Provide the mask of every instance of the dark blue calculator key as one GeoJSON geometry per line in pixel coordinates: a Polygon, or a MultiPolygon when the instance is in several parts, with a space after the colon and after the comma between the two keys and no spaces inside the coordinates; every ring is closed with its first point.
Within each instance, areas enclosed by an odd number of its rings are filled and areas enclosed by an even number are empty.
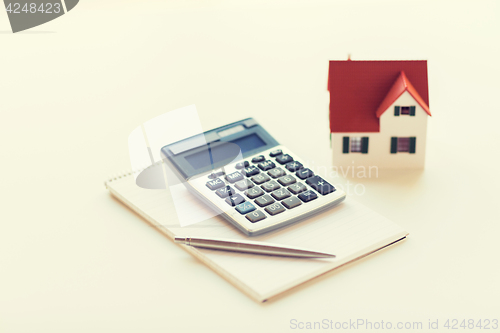
{"type": "Polygon", "coordinates": [[[300,162],[294,161],[290,162],[285,165],[285,168],[291,172],[294,172],[298,170],[303,168],[303,166],[300,162]]]}
{"type": "Polygon", "coordinates": [[[253,165],[245,168],[241,171],[245,176],[249,177],[260,173],[260,170],[255,166],[253,165]]]}
{"type": "Polygon", "coordinates": [[[250,222],[255,223],[262,220],[266,218],[266,215],[262,212],[258,210],[256,210],[246,215],[246,217],[250,222]]]}
{"type": "Polygon", "coordinates": [[[302,192],[302,193],[298,195],[298,198],[302,200],[302,201],[307,203],[308,202],[313,200],[317,198],[318,196],[315,192],[311,190],[306,190],[308,191],[302,192]]]}
{"type": "Polygon", "coordinates": [[[246,214],[251,212],[255,210],[257,208],[250,202],[245,202],[235,206],[235,209],[241,214],[246,214]]]}
{"type": "Polygon", "coordinates": [[[253,158],[252,158],[251,162],[252,160],[252,163],[259,163],[265,161],[265,157],[262,155],[258,155],[260,156],[257,156],[253,158]]]}
{"type": "Polygon", "coordinates": [[[262,162],[258,164],[258,166],[262,171],[266,171],[275,168],[275,163],[269,160],[262,162]]]}
{"type": "Polygon", "coordinates": [[[208,178],[211,179],[215,179],[221,176],[225,175],[225,172],[221,171],[220,172],[212,173],[208,175],[208,178]]]}
{"type": "Polygon", "coordinates": [[[322,178],[319,176],[316,176],[306,179],[306,183],[321,194],[324,195],[328,194],[335,191],[335,187],[327,182],[322,178]]]}
{"type": "Polygon", "coordinates": [[[225,184],[222,180],[222,179],[219,178],[211,181],[209,181],[206,184],[206,185],[209,189],[214,190],[218,189],[225,186],[225,184]]]}
{"type": "Polygon", "coordinates": [[[217,189],[215,192],[220,198],[225,198],[236,193],[235,189],[230,186],[225,186],[225,187],[217,189]]]}
{"type": "Polygon", "coordinates": [[[242,161],[244,162],[237,163],[235,166],[236,169],[241,169],[245,168],[249,166],[249,162],[247,161],[242,161]]]}
{"type": "Polygon", "coordinates": [[[225,179],[229,182],[232,183],[234,183],[243,179],[244,179],[243,175],[239,172],[237,171],[230,174],[226,175],[225,179]]]}
{"type": "Polygon", "coordinates": [[[308,168],[305,168],[301,169],[296,172],[296,176],[303,180],[304,179],[310,178],[310,177],[314,176],[314,175],[313,171],[308,168]]]}
{"type": "Polygon", "coordinates": [[[290,155],[286,154],[281,154],[283,155],[279,155],[276,159],[277,162],[283,165],[293,161],[294,160],[290,155]]]}
{"type": "Polygon", "coordinates": [[[246,201],[245,200],[240,194],[236,194],[231,196],[225,199],[226,203],[227,203],[231,206],[233,206],[233,207],[242,203],[246,201]]]}
{"type": "Polygon", "coordinates": [[[271,156],[269,157],[274,157],[282,154],[283,153],[281,149],[276,149],[278,150],[271,151],[269,155],[271,156]]]}

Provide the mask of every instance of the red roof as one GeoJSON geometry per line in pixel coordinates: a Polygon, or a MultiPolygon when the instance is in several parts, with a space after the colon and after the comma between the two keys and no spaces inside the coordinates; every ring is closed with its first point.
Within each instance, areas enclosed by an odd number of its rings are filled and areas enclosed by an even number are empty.
{"type": "Polygon", "coordinates": [[[348,61],[330,61],[328,87],[330,94],[330,126],[331,132],[379,132],[379,117],[404,91],[408,91],[429,115],[428,83],[427,78],[427,61],[423,60],[415,61],[348,61]],[[380,110],[386,105],[385,109],[380,110]]]}

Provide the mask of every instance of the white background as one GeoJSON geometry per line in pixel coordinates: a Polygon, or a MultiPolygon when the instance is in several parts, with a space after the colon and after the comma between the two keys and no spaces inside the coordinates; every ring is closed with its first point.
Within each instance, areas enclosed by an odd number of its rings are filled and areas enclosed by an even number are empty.
{"type": "Polygon", "coordinates": [[[11,34],[6,12],[0,11],[0,108],[1,116],[0,255],[0,332],[256,332],[290,331],[290,320],[309,321],[362,319],[397,322],[438,320],[441,327],[447,319],[500,319],[499,216],[499,153],[500,1],[459,2],[425,1],[111,1],[83,0],[71,12],[54,21],[22,33],[11,34]],[[327,87],[328,60],[344,60],[350,52],[353,60],[428,59],[431,113],[428,129],[427,163],[424,171],[380,172],[378,179],[337,178],[337,183],[363,183],[365,194],[351,196],[403,226],[411,237],[400,245],[323,276],[265,304],[257,304],[171,242],[114,199],[102,185],[106,176],[129,167],[127,140],[129,133],[143,122],[172,109],[196,103],[205,129],[252,115],[283,144],[317,165],[330,165],[327,87]]]}

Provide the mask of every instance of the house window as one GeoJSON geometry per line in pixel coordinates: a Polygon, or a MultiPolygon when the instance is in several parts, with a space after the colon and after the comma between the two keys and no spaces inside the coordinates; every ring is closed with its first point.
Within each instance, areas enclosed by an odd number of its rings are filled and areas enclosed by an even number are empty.
{"type": "Polygon", "coordinates": [[[368,152],[369,137],[352,137],[345,136],[343,139],[342,150],[344,154],[350,153],[348,152],[354,153],[358,152],[363,154],[367,154],[368,152]]]}
{"type": "Polygon", "coordinates": [[[351,147],[350,147],[351,152],[361,152],[362,150],[362,142],[361,137],[351,137],[351,147]]]}
{"type": "Polygon", "coordinates": [[[395,154],[401,152],[406,152],[412,154],[416,153],[416,137],[391,137],[391,143],[390,152],[391,154],[395,154]]]}
{"type": "Polygon", "coordinates": [[[397,143],[397,151],[400,152],[409,152],[409,144],[410,138],[408,137],[399,137],[397,143]]]}
{"type": "Polygon", "coordinates": [[[394,109],[394,116],[407,115],[411,116],[415,116],[416,106],[395,106],[394,109]]]}

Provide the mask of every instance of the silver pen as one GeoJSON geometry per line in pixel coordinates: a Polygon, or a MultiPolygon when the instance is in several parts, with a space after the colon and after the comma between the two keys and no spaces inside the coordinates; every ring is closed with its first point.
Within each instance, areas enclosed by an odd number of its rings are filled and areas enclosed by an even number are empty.
{"type": "Polygon", "coordinates": [[[239,240],[237,241],[221,239],[194,238],[188,237],[182,237],[176,236],[173,240],[177,243],[195,247],[226,251],[279,256],[306,258],[335,258],[336,256],[332,254],[293,247],[253,241],[239,240]]]}

